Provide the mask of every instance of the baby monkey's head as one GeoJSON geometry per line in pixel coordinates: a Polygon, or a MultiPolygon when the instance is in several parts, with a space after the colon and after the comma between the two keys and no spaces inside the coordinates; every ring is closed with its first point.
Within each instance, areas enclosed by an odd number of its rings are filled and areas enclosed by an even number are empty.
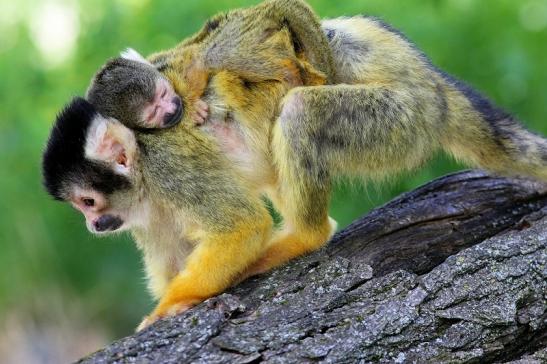
{"type": "Polygon", "coordinates": [[[179,123],[183,114],[183,104],[180,97],[176,94],[170,82],[149,62],[133,49],[127,49],[120,57],[109,60],[94,77],[87,92],[87,100],[103,115],[114,118],[131,128],[168,128],[179,123]]]}

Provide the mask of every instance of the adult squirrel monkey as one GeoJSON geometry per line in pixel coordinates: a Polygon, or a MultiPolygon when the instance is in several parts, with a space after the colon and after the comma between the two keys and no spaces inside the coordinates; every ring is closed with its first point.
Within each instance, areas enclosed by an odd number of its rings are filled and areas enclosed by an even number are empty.
{"type": "MultiPolygon", "coordinates": [[[[382,177],[418,167],[440,148],[465,162],[508,175],[521,174],[547,180],[547,141],[527,131],[511,117],[469,87],[440,71],[400,33],[376,19],[360,17],[325,20],[313,35],[324,39],[312,45],[308,39],[291,38],[295,55],[324,75],[326,85],[297,87],[286,79],[261,78],[254,72],[212,68],[202,98],[209,106],[207,121],[199,128],[184,122],[165,130],[133,132],[114,120],[101,117],[79,101],[72,103],[58,119],[44,157],[44,177],[50,193],[60,199],[72,201],[85,215],[89,225],[106,230],[131,229],[143,251],[152,289],[162,300],[145,324],[165,315],[179,311],[225,288],[239,276],[262,272],[323,245],[334,232],[334,224],[327,214],[332,178],[341,175],[369,178],[382,177]],[[265,191],[284,218],[284,227],[271,238],[271,221],[258,198],[265,191]],[[328,44],[325,64],[302,51],[319,44],[328,44]],[[112,135],[127,143],[95,142],[102,135],[112,135]],[[65,138],[72,127],[83,130],[81,139],[65,138]],[[58,154],[68,146],[78,151],[79,158],[58,154]],[[83,124],[62,122],[65,118],[92,120],[83,124]],[[211,257],[223,257],[211,261],[200,258],[204,251],[211,257]],[[125,151],[104,155],[103,150],[125,151]],[[188,273],[196,285],[189,285],[188,273]],[[84,146],[74,140],[86,140],[84,146]],[[231,248],[223,251],[226,241],[231,248]]],[[[200,33],[183,46],[195,44],[204,49],[225,49],[225,60],[232,59],[230,53],[244,55],[228,32],[232,19],[213,30],[214,38],[200,33]],[[214,44],[233,44],[221,48],[214,44]]],[[[162,55],[155,59],[168,69],[170,57],[162,55]]],[[[268,40],[288,27],[266,32],[268,40]]]]}
{"type": "Polygon", "coordinates": [[[262,202],[240,178],[212,139],[189,123],[178,127],[150,132],[134,132],[115,119],[103,117],[86,99],[76,98],[59,115],[50,136],[43,161],[44,182],[49,193],[57,199],[69,202],[85,216],[88,229],[95,234],[130,231],[143,253],[150,292],[159,302],[155,310],[141,324],[140,329],[161,317],[183,311],[205,299],[221,292],[229,286],[255,261],[260,257],[271,234],[271,217],[262,202]]]}

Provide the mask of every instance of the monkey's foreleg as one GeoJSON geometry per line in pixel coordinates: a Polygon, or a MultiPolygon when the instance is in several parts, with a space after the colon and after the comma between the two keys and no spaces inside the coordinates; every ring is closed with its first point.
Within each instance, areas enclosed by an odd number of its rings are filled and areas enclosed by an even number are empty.
{"type": "Polygon", "coordinates": [[[152,313],[138,326],[138,331],[146,327],[158,319],[185,311],[200,302],[221,292],[233,284],[243,271],[263,254],[266,242],[270,237],[272,223],[271,218],[264,210],[261,216],[255,216],[251,219],[240,222],[234,226],[232,231],[220,233],[214,232],[202,232],[200,242],[192,253],[188,256],[184,269],[172,279],[159,303],[152,313]]]}

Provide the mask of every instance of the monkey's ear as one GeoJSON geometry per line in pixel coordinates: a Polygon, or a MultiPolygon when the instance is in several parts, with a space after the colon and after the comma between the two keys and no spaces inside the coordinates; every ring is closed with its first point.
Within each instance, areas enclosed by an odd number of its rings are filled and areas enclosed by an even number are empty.
{"type": "Polygon", "coordinates": [[[124,175],[129,175],[132,170],[137,150],[137,146],[134,133],[128,128],[115,119],[105,119],[99,115],[92,123],[88,131],[88,134],[86,139],[85,154],[87,158],[104,162],[112,166],[115,172],[124,175]]]}
{"type": "Polygon", "coordinates": [[[127,49],[121,52],[120,55],[122,58],[142,63],[153,66],[152,65],[146,58],[145,58],[139,53],[135,50],[131,48],[127,48],[127,49]]]}

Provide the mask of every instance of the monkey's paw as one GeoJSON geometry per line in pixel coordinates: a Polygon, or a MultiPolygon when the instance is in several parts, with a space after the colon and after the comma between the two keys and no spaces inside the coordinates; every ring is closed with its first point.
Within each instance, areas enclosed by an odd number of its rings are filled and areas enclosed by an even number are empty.
{"type": "Polygon", "coordinates": [[[203,101],[200,99],[194,103],[194,109],[191,116],[194,121],[196,125],[200,125],[204,124],[209,114],[209,109],[208,104],[203,101]]]}
{"type": "Polygon", "coordinates": [[[153,311],[150,315],[144,317],[144,318],[137,328],[136,333],[146,328],[155,322],[166,317],[173,316],[182,313],[186,311],[194,306],[194,304],[186,304],[182,303],[180,304],[176,304],[171,306],[165,311],[161,311],[157,309],[153,311]]]}

